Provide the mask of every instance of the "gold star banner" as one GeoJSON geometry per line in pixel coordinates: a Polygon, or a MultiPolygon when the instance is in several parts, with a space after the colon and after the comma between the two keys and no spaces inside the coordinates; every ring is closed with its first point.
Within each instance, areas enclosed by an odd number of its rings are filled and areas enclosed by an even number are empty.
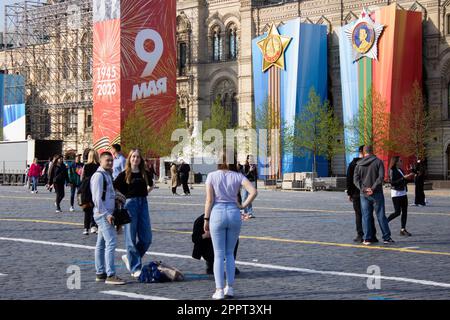
{"type": "Polygon", "coordinates": [[[257,44],[261,51],[263,55],[263,66],[262,71],[264,72],[273,66],[277,67],[285,71],[285,59],[284,54],[292,38],[290,37],[280,35],[276,26],[272,22],[269,32],[265,38],[257,42],[257,44]]]}

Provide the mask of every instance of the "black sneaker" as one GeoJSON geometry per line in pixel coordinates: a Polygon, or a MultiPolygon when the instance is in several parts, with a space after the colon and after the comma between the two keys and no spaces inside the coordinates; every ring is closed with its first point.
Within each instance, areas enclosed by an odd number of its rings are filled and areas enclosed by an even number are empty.
{"type": "Polygon", "coordinates": [[[119,276],[114,275],[106,278],[105,284],[116,285],[125,285],[126,283],[126,282],[118,277],[119,276]]]}
{"type": "Polygon", "coordinates": [[[380,242],[379,241],[375,236],[372,241],[371,239],[371,242],[376,243],[380,242]]]}
{"type": "Polygon", "coordinates": [[[352,241],[359,243],[363,242],[363,240],[362,236],[359,236],[359,235],[352,241]]]}
{"type": "Polygon", "coordinates": [[[105,273],[103,274],[97,274],[96,277],[96,282],[105,282],[105,281],[107,278],[107,274],[105,273]]]}
{"type": "Polygon", "coordinates": [[[240,274],[240,270],[237,268],[235,268],[235,275],[239,275],[240,274]]]}
{"type": "Polygon", "coordinates": [[[403,236],[412,236],[411,233],[410,233],[405,229],[403,229],[400,231],[400,235],[403,236]]]}
{"type": "Polygon", "coordinates": [[[391,238],[388,239],[383,241],[385,245],[386,244],[392,244],[396,242],[391,238]]]}

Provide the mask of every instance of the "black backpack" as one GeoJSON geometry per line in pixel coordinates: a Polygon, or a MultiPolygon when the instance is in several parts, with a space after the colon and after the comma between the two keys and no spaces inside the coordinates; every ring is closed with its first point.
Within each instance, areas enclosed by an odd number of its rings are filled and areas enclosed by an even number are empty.
{"type": "MultiPolygon", "coordinates": [[[[78,189],[77,196],[77,200],[78,204],[82,209],[93,208],[94,204],[92,198],[92,194],[90,186],[90,182],[92,175],[91,177],[83,179],[78,189]]],[[[102,196],[103,202],[106,199],[107,182],[103,174],[104,173],[100,173],[103,175],[103,189],[102,196]]]]}

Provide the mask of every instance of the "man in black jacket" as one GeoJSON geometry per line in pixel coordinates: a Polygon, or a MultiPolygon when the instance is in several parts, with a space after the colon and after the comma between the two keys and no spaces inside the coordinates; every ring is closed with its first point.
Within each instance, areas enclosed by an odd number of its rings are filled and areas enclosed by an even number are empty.
{"type": "Polygon", "coordinates": [[[181,160],[181,164],[178,171],[183,188],[184,194],[186,196],[190,196],[190,191],[189,186],[188,186],[189,174],[191,170],[190,166],[183,160],[181,160]]]}
{"type": "Polygon", "coordinates": [[[383,239],[385,244],[395,243],[392,239],[387,218],[385,214],[385,200],[383,192],[384,172],[384,166],[383,161],[378,158],[374,155],[372,146],[364,146],[364,158],[358,161],[354,174],[354,184],[360,191],[361,206],[363,218],[364,241],[363,245],[369,245],[372,243],[370,237],[373,231],[372,228],[373,213],[374,209],[376,214],[379,225],[383,234],[383,239]]]}
{"type": "MultiPolygon", "coordinates": [[[[192,256],[192,258],[200,260],[202,256],[206,262],[207,267],[206,272],[208,274],[213,274],[214,254],[213,246],[210,233],[206,233],[204,230],[204,214],[198,217],[194,223],[192,238],[194,245],[192,256]]],[[[238,239],[235,247],[234,254],[235,260],[236,258],[239,241],[238,239]]],[[[234,271],[237,276],[240,272],[237,267],[234,271]]]]}
{"type": "MultiPolygon", "coordinates": [[[[360,191],[355,185],[353,181],[355,168],[356,168],[357,162],[363,158],[363,150],[364,146],[360,146],[358,150],[359,153],[359,157],[354,158],[349,165],[347,172],[347,193],[349,201],[352,202],[355,213],[357,237],[354,240],[354,242],[363,242],[363,235],[364,235],[362,223],[361,203],[360,198],[360,191]]],[[[378,242],[378,239],[376,237],[376,230],[373,218],[373,216],[371,220],[373,233],[370,238],[371,242],[378,242]]]]}

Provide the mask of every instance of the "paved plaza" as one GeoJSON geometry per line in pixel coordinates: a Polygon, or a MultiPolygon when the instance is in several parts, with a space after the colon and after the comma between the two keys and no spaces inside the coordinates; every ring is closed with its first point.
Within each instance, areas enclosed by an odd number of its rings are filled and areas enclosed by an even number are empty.
{"type": "MultiPolygon", "coordinates": [[[[427,191],[427,197],[431,204],[427,207],[409,207],[408,231],[413,234],[408,238],[399,236],[400,218],[390,223],[394,244],[365,247],[352,241],[355,236],[354,214],[344,192],[290,192],[261,189],[254,205],[256,218],[243,223],[236,265],[242,270],[235,283],[236,299],[339,299],[383,300],[388,299],[450,299],[450,275],[448,268],[450,261],[450,190],[427,191]],[[380,269],[381,279],[374,278],[370,271],[380,269]]],[[[124,251],[123,235],[119,236],[116,260],[118,275],[130,282],[124,286],[109,286],[95,282],[94,257],[96,235],[82,236],[83,213],[79,208],[73,213],[69,212],[68,191],[62,205],[63,214],[54,213],[54,195],[40,186],[40,194],[31,194],[22,187],[0,187],[0,299],[209,299],[214,290],[214,277],[205,274],[205,263],[191,258],[193,245],[191,235],[193,222],[203,212],[205,197],[204,186],[195,184],[191,197],[172,197],[168,185],[161,184],[149,195],[153,240],[146,261],[161,260],[182,270],[186,277],[186,281],[175,283],[141,284],[130,278],[120,258],[124,251]],[[69,270],[80,269],[81,283],[79,289],[68,286],[69,270]]],[[[392,202],[387,192],[386,207],[388,213],[393,211],[392,202]]],[[[413,194],[410,190],[409,201],[413,201],[413,194]]]]}

